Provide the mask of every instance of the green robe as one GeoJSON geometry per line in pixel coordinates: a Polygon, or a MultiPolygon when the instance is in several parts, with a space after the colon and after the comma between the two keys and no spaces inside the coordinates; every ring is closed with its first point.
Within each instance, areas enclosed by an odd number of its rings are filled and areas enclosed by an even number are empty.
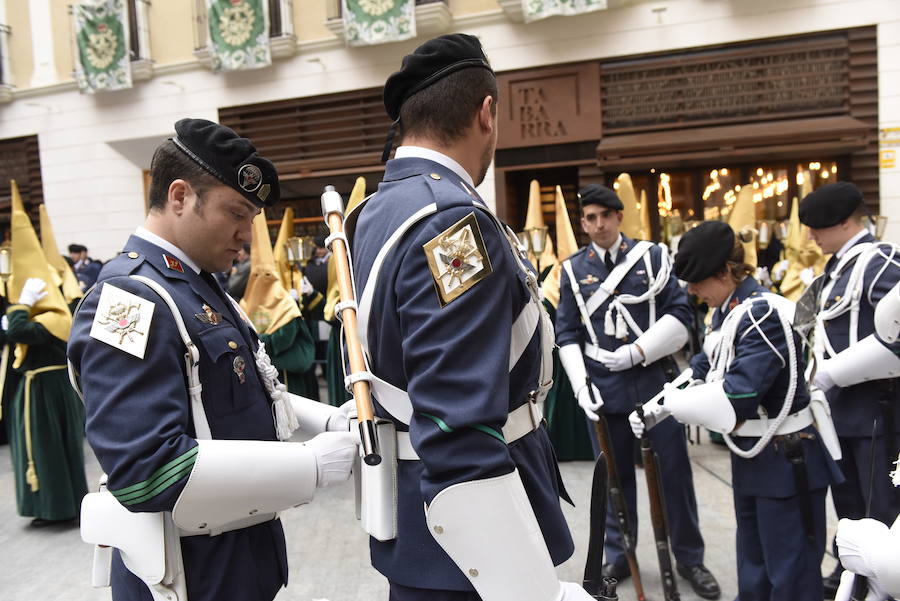
{"type": "Polygon", "coordinates": [[[314,362],[315,346],[306,321],[301,317],[297,317],[271,334],[262,334],[258,336],[264,343],[273,365],[279,372],[279,378],[289,392],[315,400],[319,400],[319,391],[314,362]]]}
{"type": "Polygon", "coordinates": [[[28,344],[28,351],[23,363],[17,370],[22,375],[12,403],[9,429],[18,513],[23,516],[54,520],[70,519],[79,516],[81,498],[87,493],[83,451],[84,429],[84,406],[69,383],[66,366],[66,343],[52,336],[44,326],[30,320],[28,311],[12,307],[8,314],[7,341],[12,344],[19,343],[28,344]],[[32,371],[52,366],[58,368],[36,374],[32,371]],[[31,446],[30,459],[26,434],[30,434],[31,446]],[[35,478],[30,478],[29,469],[31,464],[35,478]]]}
{"type": "Polygon", "coordinates": [[[344,383],[344,376],[343,359],[341,351],[341,323],[337,320],[333,320],[330,336],[328,342],[326,358],[326,376],[329,400],[330,405],[339,406],[351,398],[351,394],[346,389],[344,383]]]}
{"type": "MultiPolygon", "coordinates": [[[[558,349],[553,350],[553,377],[554,383],[545,400],[545,415],[548,423],[550,439],[560,461],[581,460],[594,460],[593,453],[588,436],[586,418],[583,411],[578,405],[573,391],[558,356],[558,349]]],[[[544,304],[551,318],[555,321],[555,308],[545,300],[544,304]]]]}

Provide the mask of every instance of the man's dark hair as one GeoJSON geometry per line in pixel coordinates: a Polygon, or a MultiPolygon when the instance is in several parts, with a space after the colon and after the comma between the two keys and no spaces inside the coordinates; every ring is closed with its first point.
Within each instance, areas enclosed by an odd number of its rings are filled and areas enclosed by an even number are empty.
{"type": "Polygon", "coordinates": [[[451,74],[412,96],[404,102],[400,111],[400,136],[412,135],[433,138],[445,145],[455,142],[464,136],[466,128],[470,125],[485,96],[493,96],[492,114],[496,115],[496,103],[498,95],[497,83],[494,74],[484,68],[466,68],[451,74]]]}
{"type": "Polygon", "coordinates": [[[176,146],[172,140],[167,140],[156,149],[151,162],[151,180],[149,192],[149,208],[161,210],[166,206],[168,189],[173,180],[182,179],[190,184],[201,200],[207,189],[219,185],[224,185],[190,158],[176,146]]]}

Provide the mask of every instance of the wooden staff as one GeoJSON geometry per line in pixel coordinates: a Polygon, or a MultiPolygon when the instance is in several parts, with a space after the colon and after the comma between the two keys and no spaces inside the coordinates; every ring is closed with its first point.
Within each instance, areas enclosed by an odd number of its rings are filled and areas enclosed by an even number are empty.
{"type": "MultiPolygon", "coordinates": [[[[365,373],[367,369],[358,335],[357,311],[353,287],[346,239],[343,235],[344,229],[343,200],[333,186],[326,186],[321,198],[322,211],[332,237],[331,248],[335,262],[340,301],[342,305],[341,316],[350,368],[350,377],[365,373]]],[[[374,419],[374,411],[369,382],[365,380],[354,380],[352,384],[352,392],[355,399],[363,453],[363,459],[367,465],[377,465],[381,462],[374,419]]]]}

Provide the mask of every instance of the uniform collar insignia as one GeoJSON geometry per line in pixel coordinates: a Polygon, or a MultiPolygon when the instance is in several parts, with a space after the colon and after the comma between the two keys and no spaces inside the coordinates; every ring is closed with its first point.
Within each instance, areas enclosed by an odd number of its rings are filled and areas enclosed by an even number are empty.
{"type": "Polygon", "coordinates": [[[596,277],[592,274],[588,274],[587,276],[579,281],[580,284],[585,285],[590,285],[600,281],[599,278],[596,277]]]}
{"type": "Polygon", "coordinates": [[[589,258],[593,258],[597,255],[596,254],[593,250],[589,250],[588,252],[588,256],[589,258]]]}
{"type": "Polygon", "coordinates": [[[213,325],[218,325],[222,320],[222,315],[213,311],[209,305],[203,303],[202,308],[205,313],[197,313],[194,315],[199,321],[213,325]]]}
{"type": "Polygon", "coordinates": [[[176,258],[174,258],[166,254],[162,254],[167,268],[176,271],[180,273],[184,273],[184,269],[180,261],[176,258]]]}
{"type": "Polygon", "coordinates": [[[730,311],[737,307],[740,302],[739,300],[735,295],[731,300],[729,304],[729,311],[730,311]]]}

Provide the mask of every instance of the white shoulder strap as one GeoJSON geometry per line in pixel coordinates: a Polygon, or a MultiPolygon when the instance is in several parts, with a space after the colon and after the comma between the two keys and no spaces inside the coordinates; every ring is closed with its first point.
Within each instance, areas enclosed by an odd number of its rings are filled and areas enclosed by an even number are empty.
{"type": "Polygon", "coordinates": [[[579,284],[575,276],[570,259],[566,259],[562,264],[570,283],[584,325],[586,329],[592,344],[595,346],[599,345],[596,333],[594,329],[590,318],[590,314],[586,307],[584,299],[581,293],[579,284]]]}
{"type": "Polygon", "coordinates": [[[175,302],[167,290],[157,282],[144,276],[130,275],[132,279],[142,282],[157,293],[163,300],[171,311],[179,333],[186,348],[185,357],[185,364],[188,377],[188,388],[191,410],[194,424],[196,439],[212,439],[211,432],[202,402],[202,386],[199,376],[199,364],[200,354],[198,349],[189,336],[182,316],[175,302]]]}
{"type": "Polygon", "coordinates": [[[615,266],[611,273],[607,276],[597,289],[586,302],[586,308],[590,316],[613,294],[618,286],[632,268],[655,244],[648,241],[638,241],[632,249],[627,253],[625,261],[615,266]]]}

